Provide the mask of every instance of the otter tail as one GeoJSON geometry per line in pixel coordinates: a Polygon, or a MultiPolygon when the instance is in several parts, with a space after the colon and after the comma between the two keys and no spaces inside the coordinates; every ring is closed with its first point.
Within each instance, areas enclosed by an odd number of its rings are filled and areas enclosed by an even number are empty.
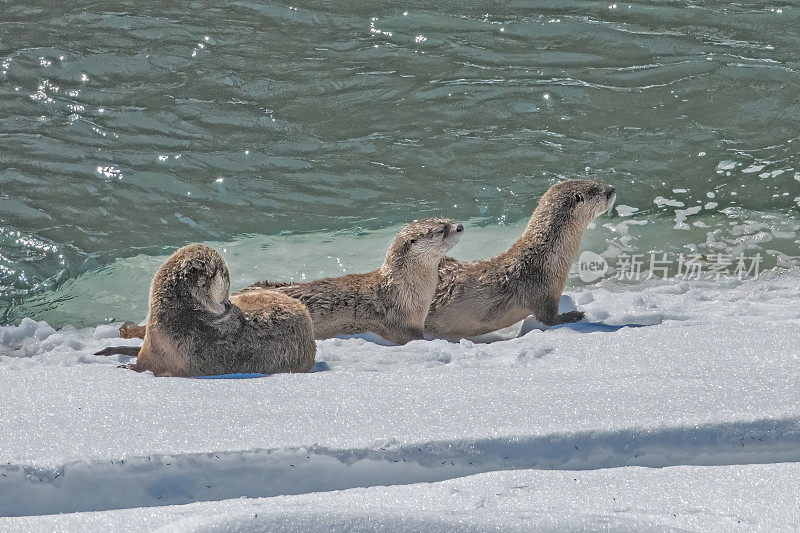
{"type": "Polygon", "coordinates": [[[95,353],[94,355],[103,356],[108,356],[112,355],[119,354],[135,357],[139,356],[140,347],[134,346],[118,346],[114,347],[108,347],[95,353]]]}

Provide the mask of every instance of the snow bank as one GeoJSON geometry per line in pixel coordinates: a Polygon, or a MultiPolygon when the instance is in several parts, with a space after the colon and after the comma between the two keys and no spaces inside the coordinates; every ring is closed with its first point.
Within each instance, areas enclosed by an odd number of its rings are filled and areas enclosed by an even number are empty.
{"type": "Polygon", "coordinates": [[[796,495],[800,464],[711,467],[681,466],[657,470],[637,467],[574,472],[525,470],[487,473],[437,483],[352,489],[333,493],[319,493],[261,499],[242,499],[166,507],[30,517],[0,521],[0,530],[49,531],[57,530],[80,531],[272,531],[276,532],[339,531],[538,531],[563,530],[660,531],[670,530],[719,531],[795,531],[800,519],[800,507],[796,495]]]}
{"type": "MultiPolygon", "coordinates": [[[[129,358],[99,358],[89,354],[105,345],[122,343],[114,325],[56,331],[45,323],[25,320],[18,326],[0,328],[0,402],[7,406],[0,433],[0,515],[27,515],[170,505],[241,497],[268,497],[384,485],[439,482],[413,497],[428,502],[463,481],[477,497],[492,499],[490,485],[519,475],[544,486],[574,474],[530,470],[612,468],[620,486],[629,478],[652,484],[658,471],[618,467],[800,462],[800,383],[797,379],[800,313],[797,305],[800,271],[794,270],[749,281],[723,280],[718,283],[659,281],[628,289],[610,283],[570,295],[587,316],[586,321],[490,343],[419,341],[403,346],[380,346],[368,338],[335,339],[319,342],[317,371],[309,374],[209,380],[151,377],[115,367],[129,358]]],[[[516,528],[531,523],[575,528],[601,518],[571,512],[564,492],[561,511],[496,523],[516,528]]],[[[365,524],[369,514],[314,514],[311,494],[298,508],[310,525],[365,524]]],[[[796,465],[731,467],[732,480],[745,473],[798,480],[796,465]]],[[[238,528],[217,515],[216,507],[194,507],[199,526],[238,528]]],[[[388,528],[403,525],[393,520],[429,520],[423,510],[384,516],[388,528]]],[[[295,521],[263,510],[266,522],[245,522],[255,529],[295,521]]],[[[365,489],[379,503],[411,488],[365,489]]],[[[249,513],[251,502],[226,503],[235,521],[249,513]]],[[[706,475],[707,468],[682,466],[675,478],[706,475]]],[[[169,524],[185,511],[163,509],[157,514],[169,524]]],[[[627,529],[644,525],[637,510],[630,523],[608,522],[627,529]]],[[[532,328],[521,324],[494,337],[503,339],[532,328]]],[[[432,511],[441,524],[458,524],[457,518],[432,511]]],[[[477,510],[462,523],[482,528],[477,510]]],[[[136,515],[112,513],[108,524],[136,515]]],[[[497,501],[487,510],[502,513],[497,501]]],[[[759,516],[754,502],[749,519],[759,516]]],[[[92,520],[89,514],[69,520],[92,520]]]]}

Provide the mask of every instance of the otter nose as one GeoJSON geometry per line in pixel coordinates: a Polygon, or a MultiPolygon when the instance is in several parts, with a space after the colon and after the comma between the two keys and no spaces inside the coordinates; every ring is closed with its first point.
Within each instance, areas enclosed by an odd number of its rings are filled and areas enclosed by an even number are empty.
{"type": "Polygon", "coordinates": [[[610,198],[614,193],[615,195],[615,187],[608,185],[605,188],[605,193],[608,198],[610,198]]]}
{"type": "Polygon", "coordinates": [[[463,224],[458,224],[456,227],[456,232],[458,233],[463,232],[464,228],[463,224]]]}

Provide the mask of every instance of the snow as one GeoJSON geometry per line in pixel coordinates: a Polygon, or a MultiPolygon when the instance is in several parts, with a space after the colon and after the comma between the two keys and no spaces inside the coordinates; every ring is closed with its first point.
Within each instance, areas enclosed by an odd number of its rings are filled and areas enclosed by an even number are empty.
{"type": "Polygon", "coordinates": [[[800,485],[800,348],[800,311],[795,300],[800,289],[800,269],[765,272],[758,280],[659,281],[624,287],[609,281],[570,293],[561,307],[574,303],[587,314],[584,322],[542,330],[531,321],[475,341],[417,341],[404,346],[384,346],[373,336],[319,341],[316,371],[308,374],[212,379],[155,378],[116,367],[130,358],[96,358],[90,353],[107,345],[132,343],[118,338],[117,324],[57,330],[26,318],[19,326],[0,327],[0,401],[5,406],[0,433],[0,517],[0,530],[203,528],[293,530],[385,527],[389,529],[691,529],[792,529],[799,519],[796,487],[800,485]]]}
{"type": "Polygon", "coordinates": [[[605,530],[638,531],[686,530],[707,531],[736,530],[791,531],[800,520],[796,492],[800,466],[795,464],[710,467],[677,466],[658,470],[636,467],[571,472],[526,470],[485,473],[436,483],[350,489],[343,491],[257,499],[241,499],[176,506],[8,519],[0,528],[34,531],[70,530],[87,531],[102,527],[103,531],[185,530],[288,531],[398,531],[405,530],[428,531],[456,530],[460,531],[605,530]]]}

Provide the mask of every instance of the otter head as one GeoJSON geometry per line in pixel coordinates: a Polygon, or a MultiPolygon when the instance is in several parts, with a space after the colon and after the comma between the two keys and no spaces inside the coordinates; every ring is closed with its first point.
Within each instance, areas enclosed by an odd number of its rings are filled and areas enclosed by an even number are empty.
{"type": "Polygon", "coordinates": [[[597,182],[589,180],[572,180],[558,183],[550,187],[540,201],[540,204],[545,203],[562,212],[568,212],[572,218],[588,224],[597,216],[607,211],[612,207],[616,198],[615,187],[608,185],[603,185],[597,182]]]}
{"type": "Polygon", "coordinates": [[[383,270],[421,267],[426,268],[438,269],[439,263],[446,254],[459,240],[464,230],[463,225],[446,218],[429,218],[412,222],[404,227],[398,234],[388,251],[384,265],[383,270]]]}
{"type": "Polygon", "coordinates": [[[616,198],[615,187],[608,185],[603,185],[597,182],[589,180],[571,180],[553,184],[542,197],[534,214],[538,225],[544,219],[563,229],[578,227],[583,231],[595,217],[611,209],[616,198]]]}
{"type": "Polygon", "coordinates": [[[199,244],[192,244],[179,249],[170,257],[162,268],[168,274],[161,279],[154,279],[154,289],[164,294],[170,294],[176,304],[188,309],[206,311],[216,315],[224,314],[229,306],[229,295],[230,281],[229,272],[223,258],[212,248],[199,244]]]}

